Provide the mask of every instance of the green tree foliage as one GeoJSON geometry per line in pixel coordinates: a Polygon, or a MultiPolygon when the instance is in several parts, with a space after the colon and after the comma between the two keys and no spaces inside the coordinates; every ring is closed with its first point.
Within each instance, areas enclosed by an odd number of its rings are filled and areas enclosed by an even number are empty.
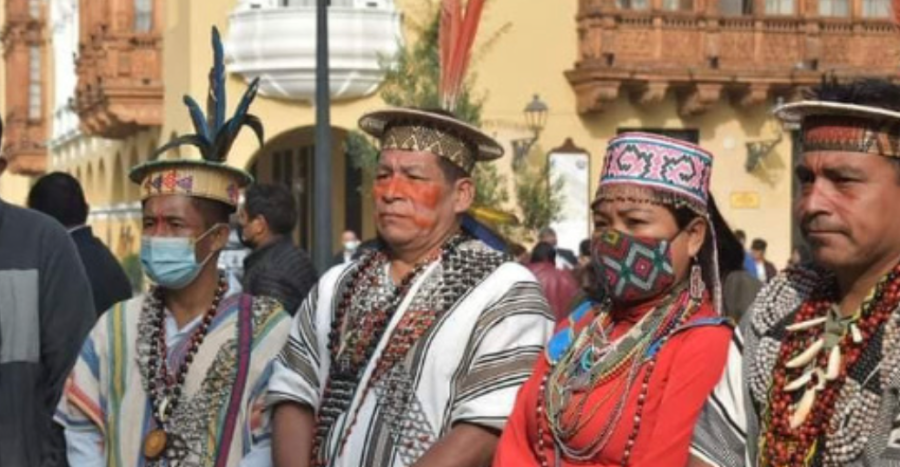
{"type": "Polygon", "coordinates": [[[518,239],[529,242],[534,241],[537,232],[541,229],[560,219],[564,197],[562,190],[565,182],[561,179],[551,180],[550,164],[546,159],[543,164],[536,166],[529,165],[516,173],[516,195],[522,216],[518,239]]]}

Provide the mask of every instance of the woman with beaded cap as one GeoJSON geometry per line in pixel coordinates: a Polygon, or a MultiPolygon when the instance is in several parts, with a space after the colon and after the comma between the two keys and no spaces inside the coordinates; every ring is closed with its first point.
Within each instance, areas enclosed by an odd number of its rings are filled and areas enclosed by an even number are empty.
{"type": "Polygon", "coordinates": [[[560,325],[519,396],[516,407],[498,446],[494,467],[563,466],[676,466],[686,464],[693,423],[722,370],[732,329],[718,313],[719,287],[715,233],[725,226],[708,193],[713,156],[695,145],[647,134],[630,133],[619,136],[609,143],[599,188],[593,206],[595,231],[592,241],[592,258],[605,300],[585,299],[560,325]]]}
{"type": "Polygon", "coordinates": [[[275,299],[254,297],[229,288],[223,273],[217,270],[217,258],[228,240],[228,218],[237,206],[239,191],[253,180],[248,173],[224,164],[229,150],[241,127],[250,124],[262,141],[262,128],[257,118],[246,113],[256,93],[257,82],[251,84],[230,120],[225,121],[224,64],[219,33],[213,28],[214,65],[210,73],[210,90],[206,117],[191,97],[185,96],[197,133],[179,138],[157,149],[157,156],[182,143],[198,146],[203,159],[157,158],[131,169],[131,180],[141,186],[143,218],[141,261],[145,272],[154,283],[147,294],[119,304],[103,315],[85,342],[58,407],[56,420],[65,427],[69,464],[80,467],[227,466],[262,467],[270,465],[268,419],[263,413],[263,401],[272,363],[288,336],[290,318],[275,299]]]}

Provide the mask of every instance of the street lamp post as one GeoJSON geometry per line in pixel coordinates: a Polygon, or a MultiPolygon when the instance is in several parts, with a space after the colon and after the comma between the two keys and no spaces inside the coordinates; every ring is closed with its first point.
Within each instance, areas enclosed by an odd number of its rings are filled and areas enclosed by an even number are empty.
{"type": "Polygon", "coordinates": [[[530,151],[539,138],[541,133],[545,127],[549,108],[543,101],[541,101],[539,95],[535,94],[532,100],[524,109],[524,115],[527,128],[531,131],[532,136],[528,138],[512,140],[511,143],[514,151],[513,168],[518,170],[522,166],[530,151]]]}
{"type": "Polygon", "coordinates": [[[317,21],[316,70],[316,130],[314,170],[314,247],[313,254],[316,267],[320,274],[329,268],[332,255],[332,205],[331,201],[332,169],[332,149],[330,117],[329,57],[328,36],[328,12],[329,0],[317,0],[317,21]]]}

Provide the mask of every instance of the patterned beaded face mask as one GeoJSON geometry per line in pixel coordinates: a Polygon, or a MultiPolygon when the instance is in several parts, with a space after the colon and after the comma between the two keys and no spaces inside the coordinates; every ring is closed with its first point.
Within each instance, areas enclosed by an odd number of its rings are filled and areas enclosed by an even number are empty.
{"type": "Polygon", "coordinates": [[[675,274],[670,250],[671,240],[640,237],[609,229],[601,232],[592,244],[592,259],[598,269],[601,283],[612,302],[623,304],[642,302],[660,295],[667,291],[675,282],[675,274]]]}

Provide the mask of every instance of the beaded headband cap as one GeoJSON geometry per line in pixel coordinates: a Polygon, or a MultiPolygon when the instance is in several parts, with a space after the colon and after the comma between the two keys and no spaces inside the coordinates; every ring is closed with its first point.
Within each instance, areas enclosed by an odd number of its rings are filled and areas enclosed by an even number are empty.
{"type": "Polygon", "coordinates": [[[776,116],[786,122],[800,123],[804,152],[823,151],[858,152],[889,157],[900,157],[900,113],[874,107],[823,101],[803,101],[782,106],[775,111],[776,116]]]}
{"type": "Polygon", "coordinates": [[[400,108],[373,111],[363,116],[359,122],[360,129],[380,140],[382,150],[421,151],[430,152],[449,161],[470,175],[476,162],[495,160],[503,156],[504,150],[498,142],[477,128],[451,117],[420,110],[400,108]]]}
{"type": "Polygon", "coordinates": [[[186,95],[183,100],[188,109],[196,133],[180,136],[159,147],[148,162],[133,167],[128,175],[131,181],[141,186],[141,200],[164,195],[181,195],[209,199],[225,203],[233,209],[237,207],[240,190],[254,181],[253,177],[243,170],[227,165],[226,159],[242,127],[250,127],[262,146],[264,139],[264,130],[259,118],[249,113],[249,109],[258,92],[259,78],[253,80],[239,102],[231,118],[227,118],[226,109],[224,52],[219,31],[213,26],[212,33],[213,63],[209,73],[209,91],[207,95],[207,107],[205,116],[196,100],[186,95]],[[159,158],[170,150],[185,145],[196,147],[201,152],[202,159],[165,159],[159,158]]]}
{"type": "Polygon", "coordinates": [[[611,140],[608,145],[602,174],[594,203],[625,198],[645,198],[647,188],[652,192],[654,201],[679,207],[687,207],[702,215],[707,213],[713,155],[696,145],[657,135],[641,133],[625,133],[611,140]]]}

